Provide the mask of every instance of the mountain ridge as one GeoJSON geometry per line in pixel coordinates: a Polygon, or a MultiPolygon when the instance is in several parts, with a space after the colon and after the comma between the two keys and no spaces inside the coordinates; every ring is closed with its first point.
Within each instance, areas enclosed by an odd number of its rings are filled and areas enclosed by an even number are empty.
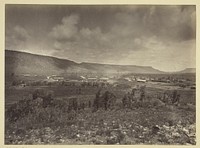
{"type": "Polygon", "coordinates": [[[180,73],[196,73],[196,68],[185,68],[184,70],[177,72],[180,73]]]}
{"type": "Polygon", "coordinates": [[[51,56],[41,55],[24,52],[18,51],[9,50],[5,50],[5,67],[6,73],[28,73],[40,75],[47,75],[56,74],[63,75],[67,73],[105,73],[109,74],[114,73],[138,73],[161,74],[166,73],[149,66],[126,65],[124,65],[104,64],[98,63],[92,63],[86,62],[78,63],[67,59],[63,59],[51,56]]]}

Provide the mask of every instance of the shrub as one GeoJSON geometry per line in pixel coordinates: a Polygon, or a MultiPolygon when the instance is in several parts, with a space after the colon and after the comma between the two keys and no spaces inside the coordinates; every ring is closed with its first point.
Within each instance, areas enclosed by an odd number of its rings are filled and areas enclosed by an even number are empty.
{"type": "MultiPolygon", "coordinates": [[[[53,99],[53,94],[51,91],[39,90],[35,90],[33,93],[33,99],[24,99],[12,105],[6,112],[6,119],[11,122],[16,122],[17,120],[25,118],[27,116],[32,116],[38,122],[49,122],[53,120],[57,120],[58,116],[60,116],[65,113],[66,113],[67,109],[67,104],[65,101],[61,100],[53,99]]],[[[33,120],[32,118],[33,122],[36,122],[33,120]]]]}

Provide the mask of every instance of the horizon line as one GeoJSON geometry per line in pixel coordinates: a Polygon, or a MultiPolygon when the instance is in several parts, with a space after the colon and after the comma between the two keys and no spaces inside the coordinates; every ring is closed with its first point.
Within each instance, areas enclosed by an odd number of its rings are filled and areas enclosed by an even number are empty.
{"type": "Polygon", "coordinates": [[[62,60],[66,60],[79,64],[84,64],[82,63],[91,64],[95,64],[104,65],[119,66],[135,66],[144,67],[148,67],[152,68],[161,72],[168,73],[175,73],[183,71],[187,69],[196,69],[196,67],[188,67],[178,71],[165,71],[152,67],[154,66],[145,65],[147,66],[136,65],[132,65],[134,64],[130,65],[116,64],[107,63],[103,63],[89,62],[84,62],[86,61],[79,62],[72,60],[64,58],[62,58],[50,55],[40,54],[30,52],[26,51],[21,51],[9,49],[5,49],[6,52],[6,50],[9,51],[18,52],[30,54],[35,55],[41,56],[54,58],[62,60]]]}

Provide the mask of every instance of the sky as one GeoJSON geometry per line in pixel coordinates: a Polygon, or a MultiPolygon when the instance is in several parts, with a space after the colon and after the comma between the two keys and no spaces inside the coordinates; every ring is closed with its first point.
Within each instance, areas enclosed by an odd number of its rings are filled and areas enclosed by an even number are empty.
{"type": "Polygon", "coordinates": [[[5,33],[5,48],[9,50],[13,50],[57,57],[74,61],[78,63],[85,62],[124,65],[128,65],[151,66],[162,71],[167,71],[169,72],[182,70],[186,68],[195,68],[196,62],[196,10],[195,6],[183,5],[185,6],[169,5],[81,5],[16,5],[6,4],[5,23],[6,28],[5,33]]]}

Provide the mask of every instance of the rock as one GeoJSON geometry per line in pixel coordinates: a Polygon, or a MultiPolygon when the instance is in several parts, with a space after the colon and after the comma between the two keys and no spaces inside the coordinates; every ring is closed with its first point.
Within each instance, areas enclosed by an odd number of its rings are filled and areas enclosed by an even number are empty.
{"type": "Polygon", "coordinates": [[[62,143],[66,141],[64,139],[60,139],[61,144],[62,143]]]}
{"type": "Polygon", "coordinates": [[[96,137],[92,139],[92,142],[95,144],[103,144],[104,142],[102,138],[103,137],[97,136],[96,137]]]}
{"type": "Polygon", "coordinates": [[[114,125],[113,123],[113,129],[118,129],[120,127],[119,124],[115,123],[114,125]]]}
{"type": "Polygon", "coordinates": [[[189,133],[188,136],[191,137],[196,137],[196,134],[194,133],[189,133]]]}
{"type": "Polygon", "coordinates": [[[77,134],[76,137],[79,138],[80,138],[80,134],[77,134]]]}
{"type": "Polygon", "coordinates": [[[195,124],[191,124],[189,127],[190,131],[191,130],[197,129],[196,128],[195,124]]]}
{"type": "Polygon", "coordinates": [[[181,125],[182,123],[181,119],[180,121],[179,119],[178,124],[181,125]]]}
{"type": "Polygon", "coordinates": [[[140,135],[139,138],[143,139],[145,137],[142,135],[140,135]]]}
{"type": "Polygon", "coordinates": [[[107,139],[107,144],[117,144],[118,142],[118,138],[116,136],[112,136],[107,139]]]}
{"type": "Polygon", "coordinates": [[[149,130],[146,126],[143,130],[144,131],[148,131],[149,130]]]}
{"type": "Polygon", "coordinates": [[[189,130],[184,127],[182,130],[188,135],[189,134],[189,130]]]}
{"type": "Polygon", "coordinates": [[[122,133],[125,135],[127,135],[127,132],[123,131],[122,133]]]}
{"type": "Polygon", "coordinates": [[[172,135],[174,137],[181,137],[181,135],[177,132],[173,132],[172,135]]]}
{"type": "Polygon", "coordinates": [[[163,128],[166,130],[170,130],[170,127],[165,125],[163,125],[163,128]]]}

